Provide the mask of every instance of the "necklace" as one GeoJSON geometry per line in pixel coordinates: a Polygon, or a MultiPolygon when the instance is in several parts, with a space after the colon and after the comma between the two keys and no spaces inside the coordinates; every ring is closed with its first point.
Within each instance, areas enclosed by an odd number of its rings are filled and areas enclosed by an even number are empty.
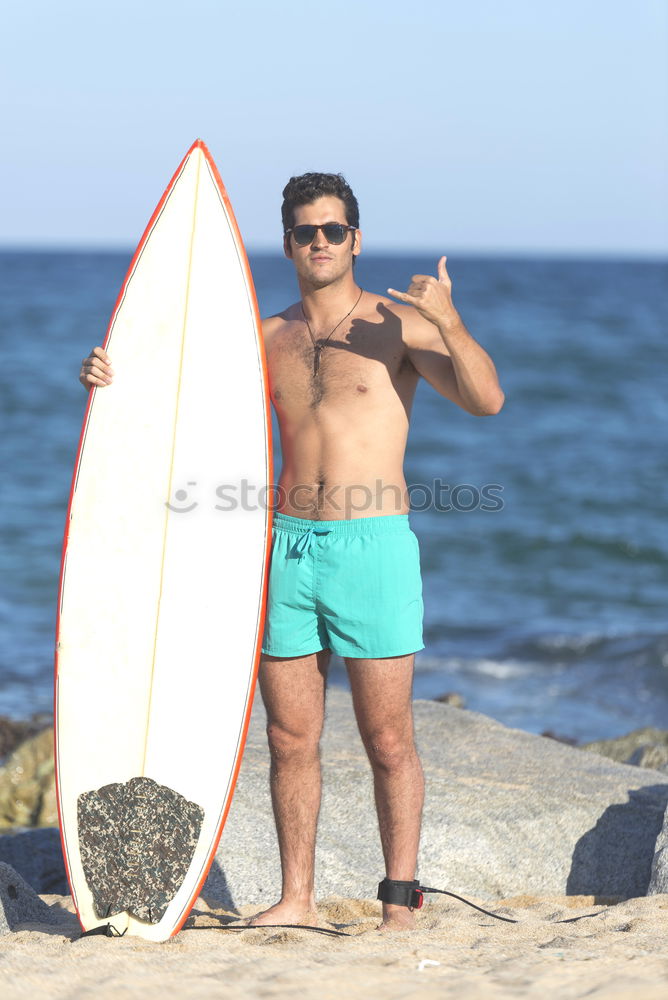
{"type": "Polygon", "coordinates": [[[349,311],[336,325],[327,337],[323,343],[316,343],[313,333],[303,307],[303,303],[301,303],[301,311],[314,347],[314,375],[318,373],[320,362],[320,357],[322,350],[326,345],[334,333],[352,313],[358,305],[363,293],[362,288],[358,297],[352,308],[349,311]]]}

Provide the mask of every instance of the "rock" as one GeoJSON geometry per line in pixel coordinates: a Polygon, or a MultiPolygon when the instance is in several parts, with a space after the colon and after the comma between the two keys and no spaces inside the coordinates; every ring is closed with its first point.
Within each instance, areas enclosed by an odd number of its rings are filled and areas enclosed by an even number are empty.
{"type": "Polygon", "coordinates": [[[65,872],[59,829],[55,828],[41,828],[43,829],[23,830],[0,834],[0,861],[10,865],[40,894],[55,894],[66,895],[70,892],[65,872]]]}
{"type": "MultiPolygon", "coordinates": [[[[428,701],[414,702],[416,733],[427,782],[418,875],[424,884],[490,900],[523,893],[583,895],[624,898],[646,895],[656,840],[668,798],[668,785],[663,774],[618,763],[601,755],[508,727],[478,713],[428,701]]],[[[322,749],[324,787],[316,859],[316,888],[320,899],[332,893],[355,898],[373,896],[384,871],[374,806],[370,768],[358,734],[348,691],[329,689],[322,749]]],[[[270,904],[280,895],[280,865],[270,800],[264,711],[257,695],[237,790],[217,854],[218,868],[202,895],[224,891],[228,907],[244,903],[270,904]]]]}
{"type": "Polygon", "coordinates": [[[461,708],[465,708],[465,701],[462,695],[457,692],[447,692],[438,696],[434,700],[437,702],[450,705],[454,707],[461,708]]]}
{"type": "Polygon", "coordinates": [[[565,735],[558,734],[551,730],[543,730],[541,736],[555,740],[572,746],[576,746],[578,742],[576,739],[565,735]]]}
{"type": "Polygon", "coordinates": [[[629,762],[629,758],[639,749],[651,746],[662,746],[668,748],[668,730],[662,730],[652,727],[641,727],[615,739],[595,741],[579,745],[580,749],[597,753],[619,762],[629,762]]]}
{"type": "Polygon", "coordinates": [[[0,715],[0,762],[22,742],[47,727],[51,724],[51,717],[44,714],[36,714],[29,720],[16,720],[0,715]]]}
{"type": "Polygon", "coordinates": [[[668,773],[668,745],[654,744],[648,744],[637,748],[626,761],[627,764],[636,766],[649,768],[668,773]]]}
{"type": "Polygon", "coordinates": [[[664,815],[662,828],[656,841],[655,850],[651,871],[650,881],[647,893],[649,895],[653,894],[668,893],[668,808],[664,815]]]}
{"type": "Polygon", "coordinates": [[[53,746],[54,735],[52,726],[24,742],[13,752],[0,772],[0,827],[52,826],[58,822],[55,800],[53,746]]]}
{"type": "Polygon", "coordinates": [[[25,924],[56,924],[69,922],[69,915],[57,909],[53,909],[41,900],[34,890],[10,865],[0,862],[0,935],[10,932],[25,924]]]}

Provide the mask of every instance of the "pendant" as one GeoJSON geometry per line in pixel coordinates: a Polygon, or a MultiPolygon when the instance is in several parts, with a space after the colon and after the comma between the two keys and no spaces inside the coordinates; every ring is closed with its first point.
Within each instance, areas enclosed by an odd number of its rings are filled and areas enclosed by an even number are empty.
{"type": "Polygon", "coordinates": [[[322,345],[315,345],[314,352],[314,375],[318,373],[320,361],[320,354],[322,349],[322,345]]]}

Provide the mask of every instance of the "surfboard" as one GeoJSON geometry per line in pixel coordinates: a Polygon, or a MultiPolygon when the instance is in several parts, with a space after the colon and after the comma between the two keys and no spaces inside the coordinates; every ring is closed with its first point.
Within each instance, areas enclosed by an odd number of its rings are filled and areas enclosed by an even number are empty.
{"type": "Polygon", "coordinates": [[[115,372],[112,384],[89,391],[66,517],[57,608],[54,708],[56,787],[63,852],[73,900],[84,932],[110,923],[116,931],[160,941],[179,932],[206,878],[229,811],[248,728],[263,636],[270,551],[272,459],[267,366],[253,281],[235,217],[219,173],[205,144],[197,139],[180,163],[156,208],[134,254],[114,308],[104,342],[115,372]]]}

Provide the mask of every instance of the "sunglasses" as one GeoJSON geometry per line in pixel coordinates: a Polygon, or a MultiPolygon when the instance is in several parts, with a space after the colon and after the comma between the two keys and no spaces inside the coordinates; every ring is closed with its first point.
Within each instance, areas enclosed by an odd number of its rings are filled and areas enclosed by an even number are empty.
{"type": "Polygon", "coordinates": [[[356,227],[337,223],[327,223],[320,226],[306,224],[302,225],[298,225],[290,229],[284,230],[287,237],[291,232],[294,237],[295,243],[299,246],[305,246],[311,244],[315,238],[317,231],[321,230],[326,241],[331,244],[338,245],[342,244],[346,238],[348,231],[356,231],[356,227]]]}

